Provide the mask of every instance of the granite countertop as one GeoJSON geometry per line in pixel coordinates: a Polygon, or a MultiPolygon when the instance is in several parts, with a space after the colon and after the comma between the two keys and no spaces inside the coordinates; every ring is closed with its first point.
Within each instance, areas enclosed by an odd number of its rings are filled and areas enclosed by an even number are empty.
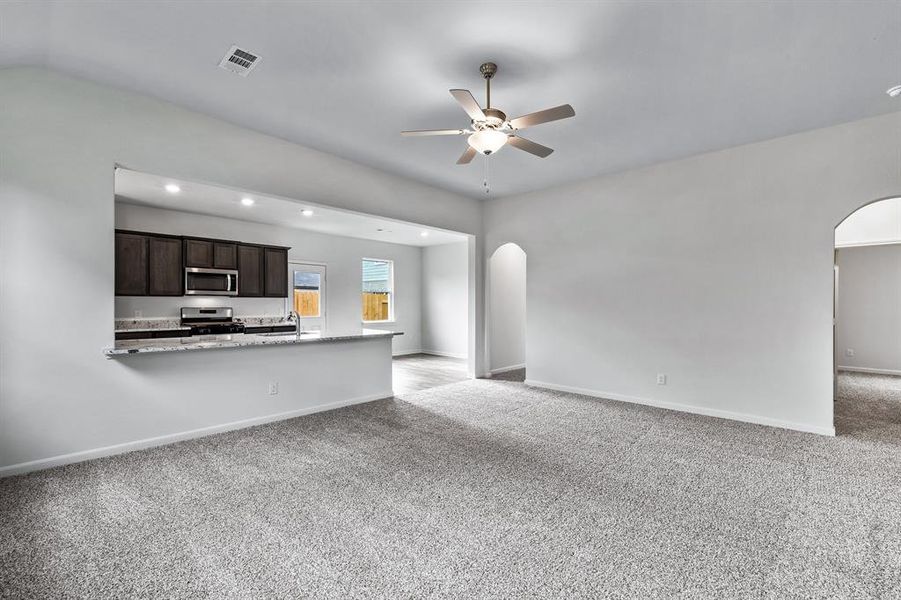
{"type": "Polygon", "coordinates": [[[252,346],[281,345],[330,342],[389,337],[404,333],[369,329],[361,329],[356,331],[333,332],[306,331],[298,335],[294,332],[283,334],[244,334],[158,339],[119,340],[112,346],[106,348],[102,351],[109,358],[149,353],[176,352],[252,346]]]}

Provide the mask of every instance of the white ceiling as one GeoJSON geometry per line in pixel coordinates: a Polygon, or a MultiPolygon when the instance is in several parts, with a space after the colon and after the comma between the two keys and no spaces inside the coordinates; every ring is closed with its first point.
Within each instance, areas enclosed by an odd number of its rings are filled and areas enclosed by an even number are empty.
{"type": "Polygon", "coordinates": [[[245,126],[474,197],[483,197],[484,162],[489,161],[492,195],[506,195],[899,110],[901,100],[888,98],[884,90],[901,82],[901,0],[637,2],[214,2],[186,0],[179,2],[5,2],[0,5],[0,65],[42,64],[82,77],[150,94],[245,126]],[[499,63],[491,99],[511,117],[563,103],[572,103],[577,117],[532,128],[527,136],[557,150],[544,160],[509,147],[464,167],[453,164],[465,147],[465,138],[400,138],[399,130],[423,128],[463,128],[469,120],[447,92],[450,87],[466,87],[484,101],[478,65],[487,59],[499,63]],[[232,43],[261,54],[262,63],[245,79],[216,67],[232,43]]]}
{"type": "Polygon", "coordinates": [[[191,182],[119,168],[116,172],[115,183],[116,201],[181,211],[314,231],[322,233],[416,246],[429,246],[467,241],[467,235],[327,207],[196,182],[191,182]],[[180,191],[174,195],[166,191],[165,186],[172,183],[179,185],[180,191]],[[244,206],[241,201],[246,196],[255,201],[251,206],[244,206]],[[308,217],[301,213],[301,209],[312,209],[314,214],[308,217]],[[427,232],[427,237],[421,236],[422,232],[427,232]]]}

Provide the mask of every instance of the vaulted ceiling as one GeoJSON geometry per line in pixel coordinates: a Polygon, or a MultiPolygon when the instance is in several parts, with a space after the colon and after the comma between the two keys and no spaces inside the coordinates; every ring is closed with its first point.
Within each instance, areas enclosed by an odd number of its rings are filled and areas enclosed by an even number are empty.
{"type": "Polygon", "coordinates": [[[507,195],[899,110],[901,99],[888,98],[884,90],[901,82],[901,1],[826,0],[798,2],[231,2],[7,2],[0,5],[0,66],[43,65],[80,77],[144,93],[266,133],[473,197],[482,197],[487,164],[491,195],[507,195]],[[477,67],[488,59],[500,65],[492,87],[492,102],[511,117],[564,103],[573,104],[577,117],[529,129],[528,137],[557,150],[544,160],[509,147],[464,167],[454,163],[465,147],[465,138],[400,138],[401,129],[466,127],[469,119],[449,95],[448,88],[468,88],[483,102],[483,84],[477,67]],[[233,43],[259,54],[263,60],[246,79],[218,68],[218,62],[233,43]]]}

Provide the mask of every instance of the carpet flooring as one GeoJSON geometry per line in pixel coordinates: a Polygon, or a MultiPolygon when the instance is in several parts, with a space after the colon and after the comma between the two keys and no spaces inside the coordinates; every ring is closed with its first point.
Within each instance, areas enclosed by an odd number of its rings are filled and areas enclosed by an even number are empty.
{"type": "Polygon", "coordinates": [[[523,383],[483,380],[454,383],[392,399],[41,472],[0,481],[0,595],[8,598],[677,598],[901,598],[901,380],[843,374],[837,409],[838,438],[830,438],[528,388],[523,383]]]}

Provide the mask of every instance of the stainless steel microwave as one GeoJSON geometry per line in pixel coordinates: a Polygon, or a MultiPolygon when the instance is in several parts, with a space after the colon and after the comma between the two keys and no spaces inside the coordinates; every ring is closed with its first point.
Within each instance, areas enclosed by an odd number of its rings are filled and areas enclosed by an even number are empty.
{"type": "Polygon", "coordinates": [[[185,295],[203,295],[238,296],[238,270],[186,267],[185,272],[185,295]]]}

